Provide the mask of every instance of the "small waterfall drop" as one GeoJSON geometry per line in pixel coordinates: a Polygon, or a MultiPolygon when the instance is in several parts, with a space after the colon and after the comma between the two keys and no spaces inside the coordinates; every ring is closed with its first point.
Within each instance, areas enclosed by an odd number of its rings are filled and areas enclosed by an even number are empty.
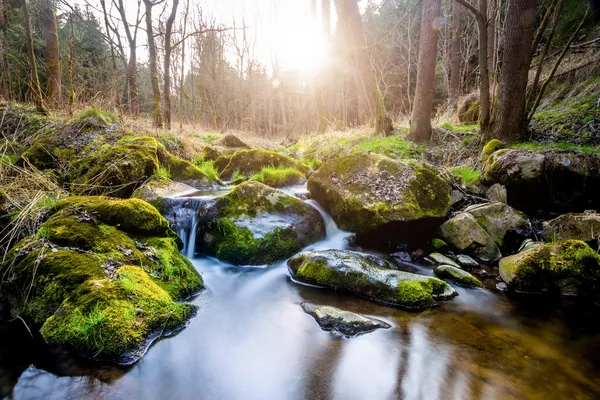
{"type": "Polygon", "coordinates": [[[308,247],[307,249],[312,251],[316,250],[339,249],[348,249],[348,238],[353,234],[351,233],[340,230],[329,214],[325,211],[319,203],[314,200],[310,199],[304,201],[317,210],[321,215],[325,224],[326,234],[325,240],[316,243],[308,247]]]}

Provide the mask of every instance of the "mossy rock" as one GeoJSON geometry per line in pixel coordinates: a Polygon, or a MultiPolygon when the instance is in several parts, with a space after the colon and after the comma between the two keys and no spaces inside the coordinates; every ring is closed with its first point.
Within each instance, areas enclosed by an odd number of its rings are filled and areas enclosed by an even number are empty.
{"type": "Polygon", "coordinates": [[[316,285],[347,292],[385,304],[411,310],[422,310],[437,305],[437,301],[449,299],[457,295],[456,291],[446,283],[436,278],[391,269],[390,263],[376,256],[349,250],[323,250],[325,251],[307,252],[301,253],[288,260],[288,266],[291,274],[294,279],[301,282],[316,285]]]}
{"type": "Polygon", "coordinates": [[[483,287],[482,282],[469,273],[461,269],[454,266],[448,265],[442,265],[434,268],[434,273],[439,277],[443,279],[447,279],[457,283],[462,286],[471,287],[483,287]]]}
{"type": "Polygon", "coordinates": [[[530,246],[519,253],[500,260],[499,268],[500,276],[513,289],[525,292],[545,292],[566,295],[576,295],[590,297],[596,300],[600,297],[600,256],[584,242],[576,240],[568,240],[545,244],[538,243],[530,246]]]}
{"type": "Polygon", "coordinates": [[[439,228],[440,235],[460,252],[466,252],[476,257],[485,262],[491,262],[501,257],[500,249],[493,239],[477,221],[472,215],[466,212],[462,212],[442,224],[439,228]]]}
{"type": "Polygon", "coordinates": [[[202,214],[198,225],[197,250],[216,256],[221,260],[236,265],[256,265],[271,264],[286,259],[307,246],[325,237],[324,222],[316,209],[296,198],[257,182],[249,181],[239,185],[226,195],[217,199],[209,210],[202,214]]]}
{"type": "Polygon", "coordinates": [[[522,213],[504,203],[498,202],[493,202],[469,206],[463,210],[472,215],[480,226],[487,232],[501,249],[505,247],[510,248],[515,251],[525,238],[533,237],[533,231],[530,222],[526,219],[522,213]]]}
{"type": "Polygon", "coordinates": [[[464,124],[468,124],[477,123],[479,119],[480,115],[480,102],[478,93],[472,93],[468,95],[463,97],[459,100],[458,109],[457,109],[459,121],[464,124]]]}
{"type": "Polygon", "coordinates": [[[367,235],[373,232],[393,231],[399,239],[404,228],[409,229],[406,236],[414,236],[417,231],[425,237],[433,233],[448,212],[451,202],[451,187],[440,175],[439,171],[427,164],[410,160],[398,161],[385,156],[374,154],[347,156],[327,161],[308,179],[308,188],[312,197],[327,210],[341,229],[367,235]]]}
{"type": "Polygon", "coordinates": [[[252,177],[251,180],[257,181],[274,188],[305,184],[306,182],[305,174],[292,167],[263,167],[260,172],[252,177]]]}
{"type": "Polygon", "coordinates": [[[5,278],[2,285],[3,294],[9,299],[13,314],[20,316],[36,330],[40,329],[42,338],[49,344],[82,356],[125,364],[134,363],[157,337],[182,328],[195,311],[194,306],[174,302],[186,298],[204,288],[202,278],[187,259],[180,254],[181,243],[170,229],[166,220],[150,205],[140,200],[115,200],[101,197],[93,198],[78,197],[61,201],[51,210],[53,214],[39,229],[36,235],[24,239],[11,249],[0,268],[0,272],[5,278]]]}
{"type": "Polygon", "coordinates": [[[481,152],[480,157],[481,161],[486,161],[493,153],[505,147],[504,143],[497,139],[492,139],[484,146],[481,152]]]}
{"type": "MultiPolygon", "coordinates": [[[[158,157],[160,165],[165,167],[168,171],[172,180],[196,187],[207,186],[211,183],[203,172],[195,165],[189,162],[171,154],[162,147],[158,149],[158,157]]],[[[217,183],[222,183],[217,178],[217,183]]]]}
{"type": "Polygon", "coordinates": [[[96,108],[92,107],[85,110],[78,114],[70,123],[73,124],[83,131],[96,130],[106,128],[117,123],[118,121],[117,117],[113,114],[100,110],[96,108]]]}
{"type": "Polygon", "coordinates": [[[489,184],[499,183],[506,187],[508,203],[515,208],[526,212],[573,211],[580,211],[600,207],[600,158],[596,155],[579,151],[567,150],[532,150],[502,149],[493,153],[487,160],[484,173],[484,180],[489,184]]]}
{"type": "Polygon", "coordinates": [[[260,172],[263,167],[291,167],[296,169],[304,175],[309,171],[308,167],[293,158],[272,151],[252,149],[254,150],[240,150],[230,156],[226,156],[216,159],[215,166],[220,172],[220,178],[224,180],[230,180],[236,171],[248,178],[260,172]]]}
{"type": "Polygon", "coordinates": [[[131,197],[143,200],[154,206],[157,210],[163,213],[163,203],[165,199],[172,197],[185,192],[190,193],[197,190],[190,186],[180,182],[175,182],[169,179],[163,178],[153,178],[137,189],[132,195],[131,197]]]}
{"type": "Polygon", "coordinates": [[[219,145],[224,147],[231,148],[245,149],[249,149],[250,147],[247,143],[241,140],[238,136],[231,134],[224,134],[218,142],[219,145]]]}
{"type": "Polygon", "coordinates": [[[219,157],[223,156],[223,153],[221,152],[216,148],[212,146],[205,146],[202,153],[203,155],[203,160],[208,161],[216,161],[219,157]]]}
{"type": "Polygon", "coordinates": [[[544,221],[543,226],[542,236],[546,241],[550,241],[574,239],[590,243],[596,242],[600,236],[600,214],[592,212],[584,213],[568,213],[560,216],[549,221],[544,221]]]}

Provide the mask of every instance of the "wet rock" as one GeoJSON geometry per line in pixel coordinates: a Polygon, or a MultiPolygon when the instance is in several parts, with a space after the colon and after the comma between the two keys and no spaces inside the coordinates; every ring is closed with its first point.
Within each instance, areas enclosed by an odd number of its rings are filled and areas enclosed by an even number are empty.
{"type": "Polygon", "coordinates": [[[461,267],[466,268],[477,268],[479,267],[479,263],[469,256],[464,254],[460,254],[456,256],[457,260],[461,267]]]}
{"type": "Polygon", "coordinates": [[[457,267],[450,265],[441,265],[433,269],[435,274],[439,277],[443,279],[448,279],[461,285],[469,287],[480,287],[483,285],[479,280],[469,273],[457,267]]]}
{"type": "Polygon", "coordinates": [[[542,234],[544,240],[548,241],[573,239],[589,242],[597,241],[600,236],[600,214],[592,212],[588,213],[572,213],[564,214],[554,219],[544,222],[542,234]]]}
{"type": "Polygon", "coordinates": [[[341,290],[385,304],[412,310],[420,310],[437,305],[437,301],[449,299],[457,295],[456,291],[446,283],[436,278],[391,269],[391,265],[386,261],[373,255],[347,250],[327,250],[323,251],[301,253],[288,260],[288,267],[293,278],[300,282],[327,287],[336,290],[341,290]]]}
{"type": "Polygon", "coordinates": [[[507,192],[506,187],[500,184],[495,183],[486,191],[486,196],[490,201],[494,202],[498,202],[506,204],[507,202],[507,192]]]}
{"type": "Polygon", "coordinates": [[[257,182],[241,183],[225,196],[220,197],[210,204],[210,208],[200,213],[197,234],[197,250],[215,256],[221,260],[236,265],[258,265],[271,264],[286,259],[307,246],[325,237],[325,226],[320,214],[315,208],[290,195],[257,182]]]}
{"type": "Polygon", "coordinates": [[[312,316],[323,330],[340,334],[347,337],[352,337],[367,333],[381,328],[388,329],[392,326],[378,319],[368,317],[355,313],[324,305],[318,305],[308,302],[304,302],[300,305],[304,311],[312,316]]]}
{"type": "Polygon", "coordinates": [[[464,212],[471,214],[477,222],[492,238],[501,249],[505,244],[505,237],[509,234],[512,236],[508,247],[516,247],[524,238],[532,236],[531,224],[521,213],[504,203],[496,202],[490,203],[480,204],[467,207],[464,212]]]}
{"type": "Polygon", "coordinates": [[[600,285],[600,256],[584,242],[575,240],[566,240],[547,244],[539,243],[529,246],[520,253],[501,259],[499,265],[499,272],[502,279],[513,289],[526,292],[548,292],[566,295],[576,295],[595,297],[599,296],[598,289],[600,285]]]}
{"type": "Polygon", "coordinates": [[[223,153],[216,148],[212,146],[205,146],[203,150],[203,160],[208,161],[215,161],[222,156],[223,156],[223,153]]]}
{"type": "Polygon", "coordinates": [[[152,179],[139,188],[132,194],[132,198],[136,198],[141,199],[155,206],[158,210],[162,212],[163,201],[167,198],[175,196],[175,195],[187,192],[192,192],[196,189],[184,183],[171,181],[170,179],[152,179]]]}
{"type": "Polygon", "coordinates": [[[401,262],[408,263],[412,262],[412,259],[411,254],[405,251],[399,251],[401,252],[396,252],[391,254],[390,256],[401,262]]]}
{"type": "Polygon", "coordinates": [[[503,149],[493,153],[487,161],[484,174],[484,179],[488,184],[499,183],[506,187],[508,195],[508,203],[515,208],[526,212],[567,210],[572,211],[582,211],[589,208],[594,208],[600,206],[600,158],[596,155],[578,151],[562,150],[546,150],[540,151],[508,149],[503,149]]]}
{"type": "Polygon", "coordinates": [[[507,291],[508,289],[508,285],[504,282],[499,282],[496,284],[496,288],[500,291],[507,291]]]}
{"type": "Polygon", "coordinates": [[[430,258],[437,262],[438,264],[442,264],[451,265],[455,267],[460,268],[460,266],[453,260],[439,253],[432,253],[429,255],[429,259],[430,258]]]}
{"type": "Polygon", "coordinates": [[[202,278],[188,260],[180,254],[181,242],[158,211],[146,202],[137,199],[121,200],[102,197],[72,197],[60,201],[50,209],[51,216],[40,228],[37,234],[21,241],[8,253],[4,264],[0,264],[0,273],[5,279],[1,293],[9,300],[12,310],[25,320],[34,332],[38,332],[46,343],[81,356],[123,364],[131,364],[140,358],[151,343],[159,337],[183,328],[196,311],[196,306],[177,302],[204,289],[202,278]],[[148,254],[139,250],[141,244],[147,249],[148,254]]]}
{"type": "Polygon", "coordinates": [[[309,179],[308,188],[312,197],[327,210],[341,229],[357,233],[360,239],[379,247],[389,238],[417,241],[433,233],[449,210],[451,198],[451,188],[434,167],[420,162],[404,160],[400,161],[377,154],[342,157],[326,161],[309,179]]]}
{"type": "Polygon", "coordinates": [[[439,230],[442,237],[460,251],[469,253],[485,262],[490,262],[501,257],[500,251],[497,245],[490,235],[480,226],[471,214],[464,212],[457,215],[440,226],[439,230]]]}

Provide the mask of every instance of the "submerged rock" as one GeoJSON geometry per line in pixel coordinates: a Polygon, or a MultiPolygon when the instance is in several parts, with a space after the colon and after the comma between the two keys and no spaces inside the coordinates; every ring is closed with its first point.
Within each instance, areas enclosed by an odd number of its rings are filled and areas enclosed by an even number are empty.
{"type": "Polygon", "coordinates": [[[543,223],[542,237],[547,241],[575,239],[590,243],[589,242],[597,241],[600,236],[600,214],[596,213],[568,213],[551,220],[543,223]]]}
{"type": "Polygon", "coordinates": [[[499,270],[500,276],[513,289],[526,292],[544,292],[559,293],[563,295],[577,295],[593,297],[597,299],[600,294],[600,256],[584,242],[576,240],[567,240],[546,244],[538,243],[528,246],[520,253],[500,259],[499,270]]]}
{"type": "Polygon", "coordinates": [[[600,158],[596,155],[578,151],[560,150],[546,150],[540,151],[508,149],[503,149],[493,153],[487,161],[484,174],[484,178],[487,183],[499,183],[506,186],[509,204],[520,210],[532,212],[540,211],[558,211],[562,210],[579,211],[590,208],[598,207],[600,203],[600,158]]]}
{"type": "Polygon", "coordinates": [[[309,170],[309,168],[293,158],[277,153],[273,151],[253,149],[251,150],[241,150],[236,152],[232,155],[219,157],[215,162],[215,166],[220,172],[220,178],[224,180],[230,180],[236,171],[248,178],[260,172],[263,167],[291,167],[298,170],[304,177],[309,170]]]}
{"type": "Polygon", "coordinates": [[[0,273],[4,278],[2,290],[10,302],[12,313],[21,317],[40,333],[46,343],[85,357],[130,365],[141,357],[150,344],[157,338],[182,328],[195,313],[195,306],[176,302],[196,293],[204,288],[202,278],[188,260],[180,254],[181,243],[166,221],[153,206],[138,199],[120,200],[103,197],[72,197],[58,202],[51,210],[52,216],[41,226],[36,235],[26,238],[10,250],[4,264],[0,265],[0,273]]]}
{"type": "Polygon", "coordinates": [[[443,279],[448,279],[457,283],[464,286],[471,287],[479,287],[483,286],[479,280],[469,273],[461,269],[451,265],[441,265],[433,269],[435,274],[439,277],[443,279]]]}
{"type": "Polygon", "coordinates": [[[460,268],[460,267],[456,262],[449,258],[439,253],[432,253],[428,256],[435,261],[440,264],[443,264],[455,266],[455,267],[460,268]]]}
{"type": "Polygon", "coordinates": [[[432,166],[414,161],[398,161],[385,156],[374,154],[341,157],[327,161],[309,178],[308,187],[312,197],[327,210],[341,229],[359,234],[359,239],[371,240],[381,245],[381,237],[419,240],[425,237],[430,237],[449,210],[451,198],[451,187],[432,166]],[[393,232],[393,236],[388,235],[393,232]]]}
{"type": "Polygon", "coordinates": [[[456,291],[446,283],[436,278],[391,269],[391,265],[386,261],[376,256],[349,250],[323,250],[325,251],[307,252],[301,253],[288,260],[288,267],[293,278],[300,282],[328,287],[337,290],[346,291],[359,296],[368,298],[384,304],[411,310],[420,310],[437,305],[437,300],[447,300],[457,295],[456,291]]]}
{"type": "Polygon", "coordinates": [[[463,212],[450,219],[440,226],[439,230],[442,237],[461,252],[467,252],[485,262],[490,262],[501,257],[500,251],[496,243],[492,238],[477,222],[471,214],[463,212]]]}
{"type": "Polygon", "coordinates": [[[381,328],[388,329],[392,326],[378,319],[368,317],[355,313],[343,310],[330,306],[322,305],[318,305],[308,302],[304,302],[300,304],[304,311],[312,316],[323,330],[340,334],[347,337],[352,337],[367,333],[381,328]]]}
{"type": "Polygon", "coordinates": [[[325,225],[318,211],[308,204],[294,197],[260,183],[251,181],[240,184],[225,196],[219,197],[202,216],[198,228],[197,243],[199,251],[214,255],[221,260],[236,265],[259,265],[270,264],[286,259],[307,246],[325,237],[325,225]]]}

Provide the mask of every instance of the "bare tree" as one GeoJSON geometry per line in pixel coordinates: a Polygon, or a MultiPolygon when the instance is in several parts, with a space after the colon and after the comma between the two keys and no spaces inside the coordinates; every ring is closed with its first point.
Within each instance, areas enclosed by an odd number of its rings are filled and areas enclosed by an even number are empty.
{"type": "Polygon", "coordinates": [[[504,37],[504,49],[502,57],[502,70],[500,75],[498,99],[494,114],[494,120],[489,133],[490,137],[508,141],[517,141],[525,138],[525,104],[528,76],[532,55],[532,46],[537,4],[537,0],[510,0],[507,10],[504,37]]]}
{"type": "Polygon", "coordinates": [[[462,6],[455,2],[454,1],[452,9],[452,21],[450,59],[450,72],[449,93],[450,100],[449,108],[451,112],[455,110],[459,94],[460,84],[461,45],[461,28],[462,6]]]}
{"type": "Polygon", "coordinates": [[[431,120],[435,83],[435,77],[436,57],[438,37],[438,27],[441,9],[441,4],[440,0],[424,0],[422,6],[422,13],[420,35],[416,90],[410,125],[410,138],[417,142],[425,142],[430,140],[432,131],[431,120]]]}
{"type": "Polygon", "coordinates": [[[153,95],[152,106],[152,115],[153,125],[158,128],[162,128],[161,98],[157,60],[156,44],[154,38],[154,33],[152,23],[152,9],[155,4],[150,0],[143,0],[145,5],[145,16],[149,55],[149,63],[151,78],[151,83],[153,95]]]}
{"type": "Polygon", "coordinates": [[[47,112],[46,108],[44,104],[40,85],[38,76],[36,59],[34,52],[32,30],[29,9],[27,0],[22,0],[23,11],[25,28],[30,71],[29,83],[34,103],[38,111],[45,113],[47,112]]]}
{"type": "MultiPolygon", "coordinates": [[[[171,41],[173,25],[177,12],[179,0],[173,0],[171,11],[166,23],[165,34],[164,68],[164,119],[166,129],[171,129],[171,55],[173,47],[171,41]]],[[[181,68],[184,68],[183,62],[181,68]]]]}
{"type": "Polygon", "coordinates": [[[44,31],[44,35],[46,43],[45,56],[46,68],[48,76],[47,83],[46,98],[50,106],[55,107],[59,105],[62,99],[61,82],[61,69],[60,62],[59,41],[57,31],[57,24],[55,12],[52,4],[50,0],[43,0],[40,2],[41,8],[44,31]]]}
{"type": "MultiPolygon", "coordinates": [[[[4,9],[3,0],[0,0],[0,71],[6,71],[8,70],[5,51],[4,48],[4,34],[6,27],[6,21],[4,17],[4,9]]],[[[3,73],[0,77],[0,96],[8,99],[10,95],[9,90],[9,79],[8,74],[3,73]]]]}

